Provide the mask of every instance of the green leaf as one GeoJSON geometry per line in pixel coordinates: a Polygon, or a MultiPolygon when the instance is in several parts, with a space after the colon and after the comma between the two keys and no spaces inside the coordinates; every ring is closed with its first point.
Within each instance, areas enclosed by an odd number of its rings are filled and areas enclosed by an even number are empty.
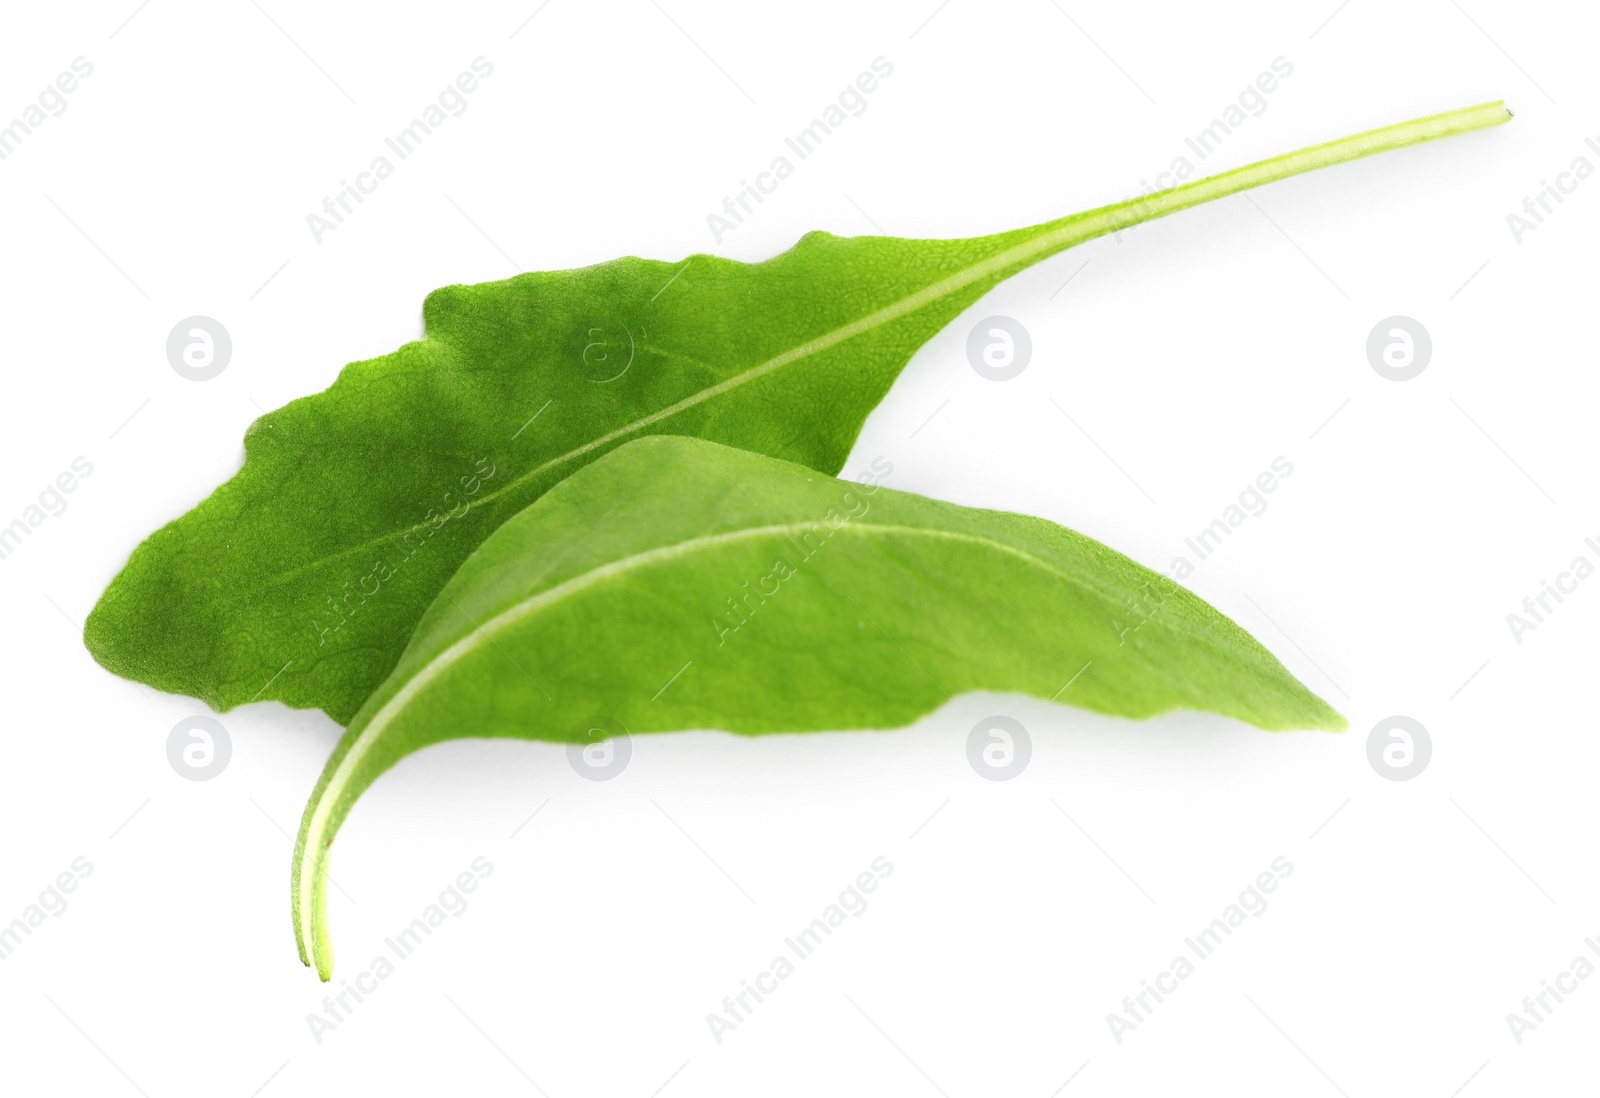
{"type": "Polygon", "coordinates": [[[1315,168],[1505,121],[1510,113],[1494,102],[1367,133],[1032,228],[970,240],[928,241],[809,234],[791,251],[754,266],[703,255],[678,264],[628,258],[576,271],[530,273],[502,282],[437,290],[424,302],[425,338],[382,358],[350,364],[328,390],[261,417],[246,433],[243,469],[203,503],[140,545],[85,622],[85,644],[107,669],[167,691],[193,695],[222,710],[260,698],[322,709],[344,724],[389,673],[420,616],[463,560],[499,526],[565,477],[623,442],[648,434],[690,435],[838,472],[863,422],[918,347],[1004,278],[1080,242],[1182,209],[1315,168]]]}
{"type": "Polygon", "coordinates": [[[1241,628],[1185,589],[1093,540],[1039,518],[967,508],[866,484],[836,480],[799,465],[688,438],[654,437],[627,444],[568,479],[500,528],[470,557],[428,610],[394,672],[363,705],[327,765],[303,817],[294,870],[297,937],[325,980],[332,972],[323,888],[329,844],[361,792],[408,753],[457,737],[499,737],[591,744],[591,728],[643,733],[710,728],[745,734],[902,727],[965,691],[1024,693],[1111,715],[1144,718],[1179,708],[1217,712],[1269,729],[1345,729],[1345,721],[1241,628]]]}

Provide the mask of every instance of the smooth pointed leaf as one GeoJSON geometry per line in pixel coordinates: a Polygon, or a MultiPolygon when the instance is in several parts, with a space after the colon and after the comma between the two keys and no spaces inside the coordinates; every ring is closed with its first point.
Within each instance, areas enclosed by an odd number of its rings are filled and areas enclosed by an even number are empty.
{"type": "Polygon", "coordinates": [[[677,265],[631,257],[580,270],[527,274],[502,282],[440,289],[424,302],[425,338],[384,357],[347,366],[330,389],[261,417],[246,433],[243,469],[190,513],[158,531],[135,551],[85,623],[85,644],[107,669],[167,691],[197,696],[220,710],[261,698],[323,709],[344,724],[392,669],[420,616],[463,560],[497,527],[578,468],[626,441],[648,434],[690,435],[838,472],[864,420],[917,349],[1000,280],[1084,240],[1300,172],[1504,121],[1510,116],[1498,102],[1389,127],[1028,229],[975,239],[944,241],[810,234],[790,251],[758,265],[699,255],[677,265]]]}
{"type": "Polygon", "coordinates": [[[1343,729],[1346,723],[1246,632],[1190,592],[1083,535],[1034,517],[973,509],[828,477],[805,467],[692,439],[656,436],[628,444],[569,478],[501,527],[467,560],[426,613],[393,673],[363,706],[331,758],[304,816],[295,862],[297,935],[325,980],[331,970],[322,888],[328,845],[360,793],[397,760],[426,746],[459,737],[507,737],[585,744],[597,735],[711,728],[746,734],[902,727],[961,693],[982,690],[1027,694],[1113,715],[1142,718],[1181,708],[1222,713],[1267,729],[1343,729]]]}

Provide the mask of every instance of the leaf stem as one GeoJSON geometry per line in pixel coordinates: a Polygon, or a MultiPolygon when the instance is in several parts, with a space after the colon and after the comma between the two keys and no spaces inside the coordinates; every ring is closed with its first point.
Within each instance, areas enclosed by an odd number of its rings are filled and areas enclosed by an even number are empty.
{"type": "Polygon", "coordinates": [[[1065,247],[1237,193],[1314,170],[1433,140],[1504,124],[1514,116],[1500,100],[1407,121],[1309,147],[1188,183],[1062,219],[1040,228],[1072,228],[1052,245],[1065,247]]]}

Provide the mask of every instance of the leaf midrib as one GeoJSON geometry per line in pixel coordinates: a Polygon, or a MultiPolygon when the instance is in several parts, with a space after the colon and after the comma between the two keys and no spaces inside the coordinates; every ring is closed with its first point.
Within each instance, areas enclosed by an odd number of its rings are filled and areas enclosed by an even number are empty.
{"type": "MultiPolygon", "coordinates": [[[[765,536],[810,532],[817,523],[810,520],[748,528],[688,539],[630,555],[586,571],[521,600],[487,620],[434,656],[390,698],[358,733],[318,796],[315,809],[305,826],[305,838],[299,868],[298,916],[306,948],[314,954],[316,916],[307,890],[321,888],[316,871],[327,855],[327,844],[322,841],[329,819],[353,776],[394,717],[443,672],[486,643],[493,643],[493,636],[557,602],[633,570],[709,548],[765,536]]],[[[838,527],[833,534],[849,530],[917,535],[976,544],[1005,552],[1073,584],[1104,596],[1082,577],[1071,575],[1036,555],[1008,543],[974,534],[899,524],[859,523],[838,527]]]]}
{"type": "MultiPolygon", "coordinates": [[[[1133,199],[1085,211],[1034,227],[1034,237],[962,269],[873,313],[838,328],[539,465],[493,493],[469,504],[467,510],[501,497],[551,469],[811,355],[897,319],[1012,266],[1104,234],[1312,170],[1398,148],[1503,122],[1511,116],[1498,101],[1384,127],[1288,153],[1133,199]]],[[[403,537],[428,526],[425,522],[375,537],[268,578],[264,584],[290,579],[322,564],[367,549],[393,537],[403,537]]]]}
{"type": "MultiPolygon", "coordinates": [[[[498,489],[470,503],[461,517],[518,489],[538,477],[574,459],[690,409],[801,360],[918,311],[1004,269],[1059,246],[1070,246],[1074,225],[1065,225],[966,267],[868,315],[834,329],[748,369],[542,463],[498,489]]],[[[403,538],[430,526],[425,520],[397,530],[387,532],[284,571],[272,574],[255,589],[291,580],[326,563],[368,550],[392,538],[403,538]]]]}
{"type": "MultiPolygon", "coordinates": [[[[810,532],[817,523],[809,521],[765,525],[687,539],[637,553],[597,566],[516,602],[479,625],[427,661],[376,713],[358,734],[326,788],[332,791],[346,782],[373,741],[416,696],[455,663],[494,640],[494,636],[554,605],[614,577],[703,550],[768,536],[810,532]]],[[[1108,595],[1086,577],[1064,571],[1047,560],[1010,543],[975,534],[894,523],[850,522],[834,530],[834,534],[846,531],[862,533],[886,533],[933,538],[978,545],[1016,557],[1075,586],[1104,599],[1108,595]]]]}

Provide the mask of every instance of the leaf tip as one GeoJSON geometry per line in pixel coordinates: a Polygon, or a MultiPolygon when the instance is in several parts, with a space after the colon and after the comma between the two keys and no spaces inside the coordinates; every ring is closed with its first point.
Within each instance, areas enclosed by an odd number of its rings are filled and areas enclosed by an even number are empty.
{"type": "Polygon", "coordinates": [[[1312,708],[1308,712],[1304,722],[1297,726],[1310,731],[1337,733],[1345,733],[1349,727],[1349,722],[1345,717],[1320,697],[1307,691],[1312,708]]]}

